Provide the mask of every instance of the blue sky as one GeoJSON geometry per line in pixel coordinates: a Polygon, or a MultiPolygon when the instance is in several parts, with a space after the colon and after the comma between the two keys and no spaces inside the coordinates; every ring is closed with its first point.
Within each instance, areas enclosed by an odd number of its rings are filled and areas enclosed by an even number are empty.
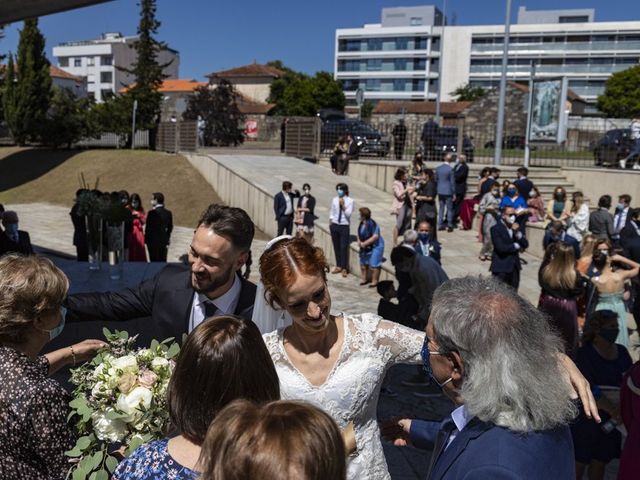
{"type": "MultiPolygon", "coordinates": [[[[442,2],[395,0],[250,0],[237,1],[193,0],[158,0],[158,18],[162,23],[158,37],[181,53],[180,77],[202,79],[205,74],[257,61],[261,63],[279,58],[292,68],[310,73],[320,70],[333,70],[335,28],[361,27],[365,23],[379,23],[381,7],[435,4],[441,7],[442,2]]],[[[104,31],[119,31],[126,35],[136,34],[139,9],[135,0],[119,0],[103,4],[40,18],[40,27],[47,39],[47,53],[50,57],[52,47],[60,42],[85,40],[98,37],[104,31]]],[[[529,9],[578,8],[596,8],[596,21],[640,20],[640,8],[631,6],[636,0],[513,0],[513,19],[519,6],[524,4],[529,9]]],[[[450,22],[454,13],[457,25],[503,23],[506,0],[448,0],[447,12],[450,22]]],[[[20,23],[7,26],[4,39],[0,40],[0,52],[16,51],[20,23]]]]}

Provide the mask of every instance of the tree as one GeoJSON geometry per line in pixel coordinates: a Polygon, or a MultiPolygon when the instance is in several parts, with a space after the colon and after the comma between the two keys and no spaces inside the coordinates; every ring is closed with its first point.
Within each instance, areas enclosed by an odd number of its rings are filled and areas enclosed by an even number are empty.
{"type": "Polygon", "coordinates": [[[269,114],[276,115],[299,116],[315,116],[321,108],[327,108],[344,109],[345,98],[340,85],[329,72],[318,72],[312,77],[284,66],[278,59],[267,64],[286,72],[283,76],[272,83],[269,97],[266,101],[277,104],[269,114]]]}
{"type": "Polygon", "coordinates": [[[365,100],[361,106],[360,111],[360,117],[364,119],[370,119],[372,114],[375,107],[375,104],[371,101],[369,100],[365,100]]]}
{"type": "Polygon", "coordinates": [[[56,148],[64,145],[68,148],[71,148],[72,144],[83,138],[91,137],[94,133],[90,115],[92,100],[86,97],[82,98],[78,98],[70,89],[64,88],[54,87],[50,107],[46,124],[42,137],[43,142],[56,148]]]}
{"type": "Polygon", "coordinates": [[[200,117],[205,122],[204,131],[204,145],[238,145],[244,141],[244,136],[240,127],[245,120],[238,107],[237,102],[239,95],[228,81],[222,80],[216,88],[212,89],[207,86],[198,87],[188,99],[187,109],[183,115],[186,120],[196,120],[200,117]]]}
{"type": "Polygon", "coordinates": [[[162,94],[158,91],[163,81],[167,76],[163,73],[163,69],[170,64],[158,64],[157,57],[159,51],[166,48],[166,43],[158,41],[154,38],[161,24],[155,17],[156,13],[156,0],[140,0],[141,9],[139,26],[137,31],[138,37],[131,47],[136,50],[137,58],[131,69],[120,69],[135,76],[135,82],[125,95],[131,98],[131,104],[137,99],[136,126],[141,129],[154,130],[161,112],[162,94]]]}
{"type": "Polygon", "coordinates": [[[452,92],[450,92],[450,95],[456,97],[456,101],[474,101],[482,97],[486,94],[486,90],[484,88],[477,86],[473,86],[468,83],[457,88],[452,92]]]}
{"type": "Polygon", "coordinates": [[[19,145],[23,145],[29,140],[39,140],[46,121],[46,117],[51,96],[51,86],[50,65],[45,54],[45,40],[38,28],[38,19],[29,19],[24,22],[24,27],[21,31],[15,63],[10,55],[7,71],[6,86],[4,96],[4,105],[5,117],[13,139],[19,145]]]}
{"type": "Polygon", "coordinates": [[[606,81],[604,93],[597,98],[597,108],[609,117],[628,118],[632,118],[640,116],[640,64],[622,71],[615,73],[606,81]]]}

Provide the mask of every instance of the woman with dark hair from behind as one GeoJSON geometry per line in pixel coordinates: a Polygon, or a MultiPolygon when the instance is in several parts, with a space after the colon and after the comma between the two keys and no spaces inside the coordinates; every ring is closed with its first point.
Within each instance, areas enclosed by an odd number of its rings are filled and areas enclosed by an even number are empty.
{"type": "Polygon", "coordinates": [[[539,302],[538,308],[549,316],[553,328],[560,333],[563,340],[565,353],[572,358],[578,345],[577,300],[584,292],[586,285],[586,280],[576,269],[574,251],[572,247],[560,241],[549,245],[539,271],[539,283],[542,290],[539,302]]]}
{"type": "Polygon", "coordinates": [[[128,260],[132,262],[137,261],[146,262],[147,258],[144,239],[144,227],[146,220],[146,216],[140,195],[136,193],[133,193],[127,206],[131,213],[133,218],[133,224],[132,231],[128,234],[129,256],[128,260]]]}
{"type": "Polygon", "coordinates": [[[202,450],[203,480],[253,480],[261,478],[272,480],[344,480],[346,476],[345,447],[340,431],[331,417],[322,410],[307,403],[288,401],[275,401],[260,407],[246,401],[238,400],[226,407],[212,423],[207,434],[202,450]]]}
{"type": "Polygon", "coordinates": [[[299,197],[298,202],[295,221],[296,225],[297,235],[306,239],[309,243],[313,243],[314,231],[314,223],[316,218],[314,213],[316,202],[315,198],[311,194],[311,186],[306,182],[303,186],[303,194],[299,197]]]}
{"type": "Polygon", "coordinates": [[[210,318],[199,325],[187,338],[181,350],[167,391],[167,400],[172,429],[178,435],[143,445],[136,450],[117,467],[111,479],[116,480],[150,480],[158,478],[166,478],[191,480],[198,478],[200,468],[198,464],[201,448],[209,425],[224,406],[237,399],[244,399],[259,403],[277,400],[280,396],[278,377],[274,366],[256,325],[239,317],[229,315],[210,318]]]}
{"type": "Polygon", "coordinates": [[[591,480],[603,479],[606,465],[613,459],[621,456],[621,434],[615,427],[622,422],[620,411],[620,390],[623,374],[632,366],[632,360],[626,348],[615,342],[619,329],[619,320],[616,312],[609,310],[599,310],[593,314],[586,325],[582,340],[584,344],[577,350],[576,363],[581,372],[590,383],[595,396],[603,424],[598,425],[581,413],[576,421],[571,425],[576,461],[576,478],[581,479],[586,469],[590,470],[587,477],[591,480]]]}
{"type": "MultiPolygon", "coordinates": [[[[639,264],[620,255],[614,254],[608,242],[597,242],[593,257],[593,266],[597,272],[591,280],[597,291],[598,299],[594,310],[612,310],[618,315],[619,332],[615,342],[625,347],[629,347],[629,338],[624,300],[624,285],[627,280],[637,276],[640,268],[639,264]],[[628,267],[630,269],[612,269],[612,262],[628,267]]],[[[587,317],[587,325],[589,320],[587,317]]]]}

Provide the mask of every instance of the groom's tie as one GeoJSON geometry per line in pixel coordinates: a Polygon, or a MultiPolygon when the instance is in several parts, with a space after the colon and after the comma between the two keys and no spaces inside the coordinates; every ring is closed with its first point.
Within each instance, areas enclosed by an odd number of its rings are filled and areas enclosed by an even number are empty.
{"type": "Polygon", "coordinates": [[[206,306],[204,308],[205,312],[205,318],[208,318],[214,316],[218,310],[216,306],[213,302],[207,301],[206,301],[204,305],[206,306]]]}

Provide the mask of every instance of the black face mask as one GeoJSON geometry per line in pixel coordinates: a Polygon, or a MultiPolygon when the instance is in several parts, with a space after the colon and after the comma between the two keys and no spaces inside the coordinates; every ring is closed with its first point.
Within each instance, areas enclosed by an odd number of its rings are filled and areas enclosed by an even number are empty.
{"type": "Polygon", "coordinates": [[[613,328],[601,328],[599,334],[603,339],[609,343],[615,343],[616,338],[619,334],[619,330],[618,326],[613,328]]]}

